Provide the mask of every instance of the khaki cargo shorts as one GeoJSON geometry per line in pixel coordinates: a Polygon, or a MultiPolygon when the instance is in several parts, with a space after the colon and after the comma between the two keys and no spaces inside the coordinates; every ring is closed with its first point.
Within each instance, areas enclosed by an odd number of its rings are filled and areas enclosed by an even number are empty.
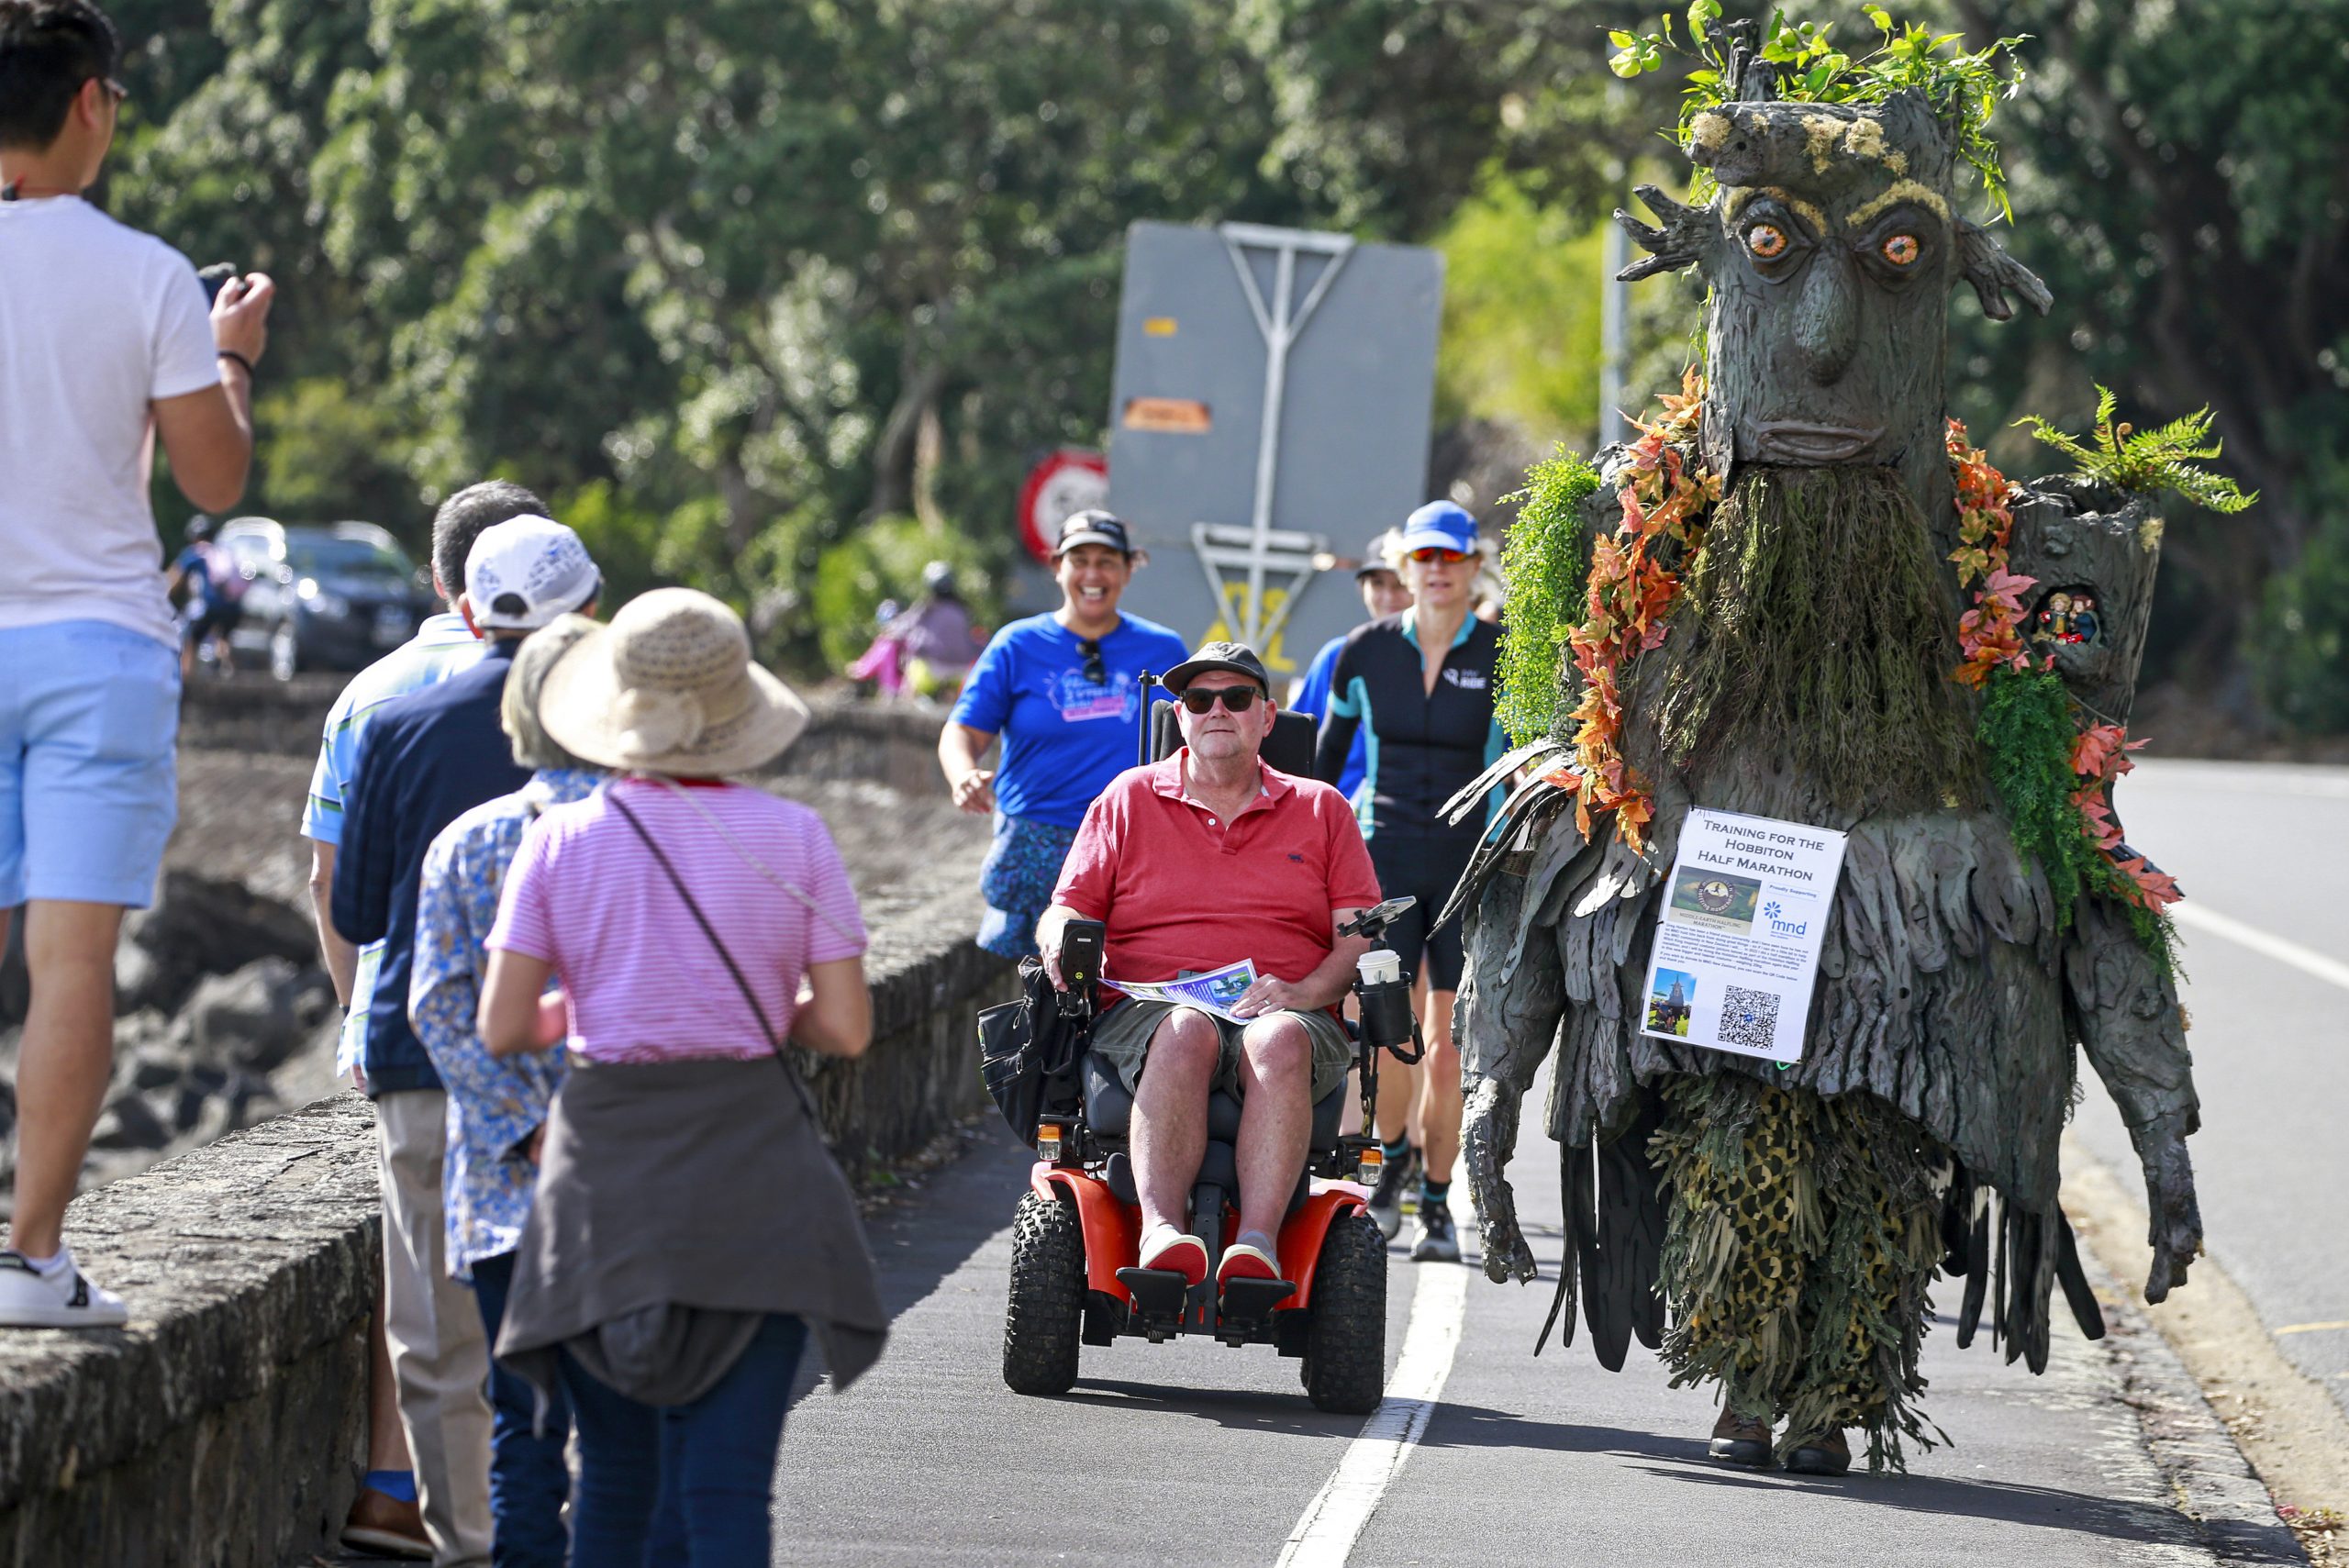
{"type": "MultiPolygon", "coordinates": [[[[1110,1063],[1129,1094],[1137,1091],[1152,1036],[1167,1015],[1181,1004],[1129,998],[1120,1002],[1100,1018],[1092,1034],[1092,1049],[1110,1063]]],[[[1311,1102],[1316,1104],[1343,1083],[1353,1061],[1354,1050],[1341,1025],[1326,1011],[1302,1012],[1284,1009],[1263,1017],[1293,1018],[1303,1024],[1311,1045],[1311,1102]]],[[[1241,1038],[1247,1025],[1204,1015],[1219,1027],[1222,1048],[1214,1084],[1237,1099],[1242,1097],[1241,1078],[1241,1038]]]]}

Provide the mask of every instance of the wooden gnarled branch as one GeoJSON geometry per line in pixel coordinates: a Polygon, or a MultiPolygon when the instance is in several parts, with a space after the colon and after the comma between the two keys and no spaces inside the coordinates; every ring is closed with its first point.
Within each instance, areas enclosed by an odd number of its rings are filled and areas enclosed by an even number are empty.
{"type": "Polygon", "coordinates": [[[2010,319],[2015,312],[2007,294],[2012,291],[2043,317],[2052,307],[2053,295],[2042,280],[2009,254],[1985,228],[1962,218],[1957,225],[1959,256],[1964,275],[1975,289],[1986,317],[2001,321],[2010,319]]]}
{"type": "Polygon", "coordinates": [[[1651,254],[1621,270],[1617,281],[1631,282],[1665,272],[1678,271],[1700,261],[1703,239],[1710,224],[1709,209],[1682,205],[1652,184],[1635,186],[1636,196],[1662,219],[1662,228],[1648,226],[1622,209],[1617,209],[1613,217],[1633,240],[1651,254]]]}

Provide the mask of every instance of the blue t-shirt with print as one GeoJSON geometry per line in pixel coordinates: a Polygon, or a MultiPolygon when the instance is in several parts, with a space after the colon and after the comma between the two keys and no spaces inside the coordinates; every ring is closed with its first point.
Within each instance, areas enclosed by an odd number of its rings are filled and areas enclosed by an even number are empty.
{"type": "Polygon", "coordinates": [[[1002,756],[993,783],[998,806],[1007,816],[1075,828],[1091,803],[1118,773],[1136,764],[1140,741],[1140,673],[1163,672],[1185,661],[1190,652],[1172,629],[1138,617],[1121,614],[1119,626],[1099,640],[1101,681],[1091,678],[1082,640],[1048,613],[1012,622],[997,631],[977,659],[950,717],[952,722],[1002,737],[1002,756]]]}

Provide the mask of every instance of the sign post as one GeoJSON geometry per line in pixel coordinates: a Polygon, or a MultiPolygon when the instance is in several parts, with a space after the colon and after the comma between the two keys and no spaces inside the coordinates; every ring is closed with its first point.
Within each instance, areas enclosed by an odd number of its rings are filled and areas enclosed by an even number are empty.
{"type": "Polygon", "coordinates": [[[1109,506],[1137,529],[1154,562],[1126,591],[1125,605],[1193,639],[1227,636],[1250,643],[1276,673],[1295,673],[1320,643],[1361,618],[1350,580],[1334,591],[1320,584],[1315,557],[1351,556],[1365,538],[1397,523],[1424,495],[1442,260],[1428,249],[1359,243],[1350,237],[1235,223],[1210,229],[1139,222],[1130,231],[1113,395],[1109,506]]]}

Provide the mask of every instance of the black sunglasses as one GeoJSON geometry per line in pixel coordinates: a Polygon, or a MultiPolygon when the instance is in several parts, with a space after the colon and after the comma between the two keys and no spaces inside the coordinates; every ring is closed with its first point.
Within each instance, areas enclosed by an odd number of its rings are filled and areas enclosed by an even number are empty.
{"type": "Polygon", "coordinates": [[[1251,709],[1261,694],[1252,684],[1212,689],[1187,688],[1179,695],[1184,706],[1193,715],[1203,715],[1210,711],[1219,697],[1228,710],[1233,713],[1243,713],[1251,709]]]}
{"type": "Polygon", "coordinates": [[[1084,662],[1083,672],[1085,678],[1095,686],[1108,685],[1108,674],[1100,643],[1095,639],[1079,639],[1079,648],[1084,662]]]}

